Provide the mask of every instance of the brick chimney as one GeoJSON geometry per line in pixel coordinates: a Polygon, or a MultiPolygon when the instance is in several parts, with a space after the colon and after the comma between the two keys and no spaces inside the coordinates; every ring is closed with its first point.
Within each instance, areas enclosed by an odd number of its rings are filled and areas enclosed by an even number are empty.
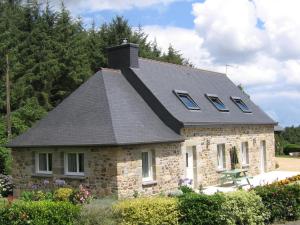
{"type": "Polygon", "coordinates": [[[126,41],[120,45],[107,48],[108,58],[108,67],[110,68],[119,69],[132,67],[130,68],[137,68],[139,67],[138,58],[139,45],[138,44],[128,43],[127,44],[126,41]]]}

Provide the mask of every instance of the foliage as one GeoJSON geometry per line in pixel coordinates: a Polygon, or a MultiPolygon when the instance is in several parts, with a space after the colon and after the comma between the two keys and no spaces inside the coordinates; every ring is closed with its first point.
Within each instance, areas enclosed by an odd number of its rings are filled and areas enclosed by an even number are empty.
{"type": "Polygon", "coordinates": [[[281,134],[284,139],[289,143],[296,144],[300,145],[300,126],[296,127],[292,126],[290,127],[286,127],[285,129],[281,134]]]}
{"type": "Polygon", "coordinates": [[[17,225],[29,224],[36,225],[45,225],[49,224],[64,225],[70,225],[74,223],[74,221],[78,219],[80,211],[80,207],[67,202],[38,201],[34,202],[15,201],[12,204],[2,208],[0,208],[0,225],[8,225],[12,224],[17,225]]]}
{"type": "Polygon", "coordinates": [[[231,168],[233,169],[237,168],[237,166],[239,163],[237,151],[236,147],[235,146],[230,149],[230,154],[231,168]]]}
{"type": "Polygon", "coordinates": [[[217,225],[224,225],[226,221],[225,220],[225,214],[222,209],[222,204],[224,203],[225,199],[224,195],[220,194],[216,194],[211,196],[207,195],[193,193],[189,193],[179,197],[179,208],[182,215],[181,224],[187,225],[191,225],[195,224],[200,225],[212,224],[217,225]]]}
{"type": "Polygon", "coordinates": [[[60,188],[56,190],[55,191],[53,195],[54,200],[57,201],[69,201],[71,196],[73,193],[73,189],[69,188],[60,188]]]}
{"type": "Polygon", "coordinates": [[[178,224],[180,216],[178,205],[178,199],[174,198],[164,197],[151,197],[149,198],[139,198],[128,200],[122,201],[117,204],[113,207],[115,213],[118,218],[121,218],[121,224],[127,225],[138,224],[164,225],[178,224]]]}
{"type": "Polygon", "coordinates": [[[289,153],[298,152],[300,152],[300,145],[296,144],[287,144],[284,148],[283,152],[284,152],[285,155],[289,155],[289,153]]]}
{"type": "Polygon", "coordinates": [[[278,181],[273,183],[272,185],[285,185],[297,182],[298,181],[300,181],[300,175],[295,175],[297,176],[294,176],[287,178],[283,180],[278,181]]]}
{"type": "Polygon", "coordinates": [[[283,151],[285,145],[289,143],[286,141],[281,133],[275,133],[274,138],[275,136],[275,152],[276,156],[279,156],[284,154],[283,151]]]}
{"type": "Polygon", "coordinates": [[[250,225],[259,225],[259,224],[263,225],[268,219],[270,214],[263,204],[261,198],[253,191],[248,192],[240,190],[239,191],[231,192],[225,194],[225,202],[222,203],[222,210],[227,214],[225,218],[226,224],[231,225],[239,224],[241,225],[245,224],[250,225]]]}
{"type": "Polygon", "coordinates": [[[52,192],[47,192],[40,190],[36,190],[34,191],[23,191],[21,194],[21,199],[24,201],[37,201],[48,200],[52,200],[54,199],[53,194],[52,192]]]}
{"type": "Polygon", "coordinates": [[[70,197],[71,201],[75,204],[82,204],[89,203],[91,201],[92,197],[92,195],[90,191],[82,185],[80,185],[78,190],[73,191],[70,197]]]}
{"type": "Polygon", "coordinates": [[[14,185],[13,184],[12,177],[10,176],[0,174],[0,197],[3,196],[1,197],[6,197],[13,194],[13,189],[14,185]]]}
{"type": "Polygon", "coordinates": [[[183,185],[179,187],[179,190],[181,190],[183,194],[194,193],[194,191],[191,187],[184,185],[183,185]]]}
{"type": "Polygon", "coordinates": [[[82,210],[81,211],[79,220],[74,224],[79,225],[96,225],[94,224],[101,225],[118,225],[120,222],[118,217],[113,213],[113,209],[112,208],[114,204],[116,204],[117,200],[115,198],[111,197],[107,197],[102,199],[92,200],[90,204],[86,204],[82,206],[82,210]]]}
{"type": "Polygon", "coordinates": [[[269,222],[289,220],[295,220],[300,218],[300,185],[296,184],[288,185],[276,185],[272,184],[272,185],[257,187],[253,190],[261,197],[264,204],[271,214],[270,215],[269,222]]]}

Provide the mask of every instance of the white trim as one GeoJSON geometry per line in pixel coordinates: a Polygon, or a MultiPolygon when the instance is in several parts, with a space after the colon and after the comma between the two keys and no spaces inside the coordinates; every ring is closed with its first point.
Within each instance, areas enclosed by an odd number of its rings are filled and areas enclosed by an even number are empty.
{"type": "MultiPolygon", "coordinates": [[[[150,150],[145,150],[147,151],[142,151],[142,153],[148,153],[148,170],[149,176],[147,177],[143,177],[143,174],[142,177],[142,181],[153,181],[153,170],[152,159],[153,161],[152,156],[152,151],[150,150]]],[[[142,172],[143,170],[143,164],[142,165],[142,172]]],[[[141,162],[143,163],[143,161],[141,162]]]]}
{"type": "MultiPolygon", "coordinates": [[[[82,152],[65,152],[64,155],[64,173],[65,175],[78,176],[83,176],[86,174],[83,172],[79,172],[79,154],[83,154],[83,162],[84,160],[84,153],[82,152]],[[68,154],[76,154],[76,168],[77,172],[69,172],[68,169],[68,154]]],[[[83,163],[84,165],[84,162],[83,163]]]]}
{"type": "Polygon", "coordinates": [[[226,148],[225,143],[219,143],[221,144],[217,144],[217,171],[221,171],[226,169],[226,150],[225,150],[226,148]],[[219,146],[222,146],[222,148],[219,148],[219,146]],[[220,153],[219,155],[219,150],[221,150],[220,153]]]}
{"type": "Polygon", "coordinates": [[[241,143],[241,155],[242,163],[241,161],[242,166],[249,166],[250,161],[249,154],[249,145],[248,141],[244,141],[242,142],[241,143]],[[245,149],[244,147],[245,145],[245,149]]]}
{"type": "MultiPolygon", "coordinates": [[[[36,152],[35,155],[35,169],[36,173],[41,174],[52,174],[53,172],[49,170],[49,154],[51,154],[52,156],[52,160],[53,162],[53,154],[50,152],[36,152]],[[40,167],[39,162],[40,164],[39,159],[39,155],[41,154],[46,154],[46,171],[41,170],[39,169],[40,167]]],[[[53,168],[53,163],[52,166],[53,168]]]]}

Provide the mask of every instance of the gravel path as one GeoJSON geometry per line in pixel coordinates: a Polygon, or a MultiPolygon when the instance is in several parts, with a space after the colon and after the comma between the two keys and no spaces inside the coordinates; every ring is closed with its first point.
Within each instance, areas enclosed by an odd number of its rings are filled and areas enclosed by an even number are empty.
{"type": "Polygon", "coordinates": [[[272,224],[275,225],[300,225],[300,220],[297,221],[287,222],[283,224],[272,224]]]}
{"type": "Polygon", "coordinates": [[[276,170],[285,171],[300,171],[300,158],[290,158],[276,157],[275,160],[279,165],[279,168],[276,170]]]}

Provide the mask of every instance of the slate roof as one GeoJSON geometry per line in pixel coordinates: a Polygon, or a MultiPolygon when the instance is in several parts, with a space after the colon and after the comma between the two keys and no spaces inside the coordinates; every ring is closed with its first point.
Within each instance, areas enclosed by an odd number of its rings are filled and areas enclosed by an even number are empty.
{"type": "Polygon", "coordinates": [[[182,137],[177,134],[164,124],[131,86],[122,75],[119,70],[104,69],[98,72],[82,85],[44,118],[26,132],[13,140],[7,147],[34,147],[57,146],[80,146],[115,145],[137,144],[141,143],[170,142],[182,141],[182,137]]]}
{"type": "Polygon", "coordinates": [[[160,62],[146,59],[139,59],[139,68],[131,68],[137,79],[141,81],[144,85],[143,89],[149,89],[153,95],[163,106],[169,113],[174,118],[185,126],[193,126],[237,124],[277,124],[272,119],[255,104],[251,100],[248,96],[241,91],[225,74],[191,68],[189,67],[160,62]],[[178,90],[187,91],[197,104],[200,106],[201,110],[188,110],[176,96],[172,90],[178,90]],[[216,94],[230,111],[228,112],[221,112],[217,110],[205,96],[205,94],[216,94]],[[243,113],[230,98],[230,96],[239,97],[245,102],[250,109],[251,113],[243,113]]]}
{"type": "Polygon", "coordinates": [[[123,68],[119,70],[103,69],[90,78],[45,117],[26,132],[13,140],[7,147],[85,146],[107,146],[152,143],[179,142],[184,140],[180,133],[180,128],[194,126],[204,127],[231,125],[256,125],[263,124],[276,125],[276,123],[256,105],[224,74],[145,59],[139,58],[138,68],[123,68]],[[180,90],[188,92],[201,109],[197,110],[188,110],[176,96],[172,90],[180,90]],[[217,95],[230,111],[220,113],[205,96],[205,94],[212,94],[217,95]],[[239,97],[250,107],[251,113],[243,113],[230,98],[230,96],[239,97]]]}

